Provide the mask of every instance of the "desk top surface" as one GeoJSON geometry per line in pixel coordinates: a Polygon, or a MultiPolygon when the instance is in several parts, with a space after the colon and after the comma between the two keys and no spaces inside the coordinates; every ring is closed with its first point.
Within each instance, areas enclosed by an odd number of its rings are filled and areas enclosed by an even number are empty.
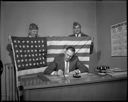
{"type": "Polygon", "coordinates": [[[24,89],[33,89],[42,88],[57,87],[67,86],[68,84],[68,86],[82,84],[90,84],[98,82],[112,81],[119,80],[127,79],[127,73],[126,71],[124,72],[109,73],[106,75],[100,75],[92,73],[81,73],[80,76],[82,77],[78,78],[73,78],[75,77],[68,75],[70,76],[63,77],[65,76],[61,76],[45,75],[40,73],[40,75],[38,74],[31,75],[22,77],[20,80],[21,81],[21,85],[23,85],[24,89]]]}

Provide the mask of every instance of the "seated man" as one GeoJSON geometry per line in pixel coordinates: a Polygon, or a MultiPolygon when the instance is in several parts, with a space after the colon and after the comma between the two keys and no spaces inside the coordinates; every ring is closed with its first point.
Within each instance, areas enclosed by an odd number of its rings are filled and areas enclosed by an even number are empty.
{"type": "Polygon", "coordinates": [[[70,46],[68,47],[67,47],[64,54],[60,54],[59,56],[55,57],[54,62],[53,60],[53,64],[52,62],[44,72],[44,74],[59,75],[67,75],[71,73],[73,74],[87,72],[89,71],[88,68],[86,68],[82,62],[81,63],[75,53],[75,48],[71,46],[70,46]]]}

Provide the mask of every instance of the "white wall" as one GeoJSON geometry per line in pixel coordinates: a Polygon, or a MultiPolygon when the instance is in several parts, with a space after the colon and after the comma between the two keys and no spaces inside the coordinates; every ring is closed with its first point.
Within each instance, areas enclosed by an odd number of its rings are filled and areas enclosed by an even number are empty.
{"type": "Polygon", "coordinates": [[[98,46],[97,50],[101,52],[101,56],[99,60],[99,65],[107,65],[111,67],[112,68],[121,68],[123,70],[127,70],[127,56],[111,56],[111,33],[110,29],[111,25],[112,25],[125,21],[127,21],[127,5],[126,1],[121,0],[119,1],[111,1],[113,2],[107,1],[109,2],[105,1],[104,1],[97,3],[97,30],[98,46]]]}

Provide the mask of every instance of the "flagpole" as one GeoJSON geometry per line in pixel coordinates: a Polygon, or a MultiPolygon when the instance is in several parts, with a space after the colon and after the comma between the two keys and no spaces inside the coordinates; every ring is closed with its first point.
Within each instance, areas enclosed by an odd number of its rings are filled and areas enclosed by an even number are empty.
{"type": "Polygon", "coordinates": [[[20,91],[18,87],[19,85],[18,76],[17,71],[18,71],[15,57],[14,49],[14,45],[13,44],[11,35],[9,35],[9,40],[11,41],[11,45],[12,47],[14,60],[15,66],[13,67],[17,70],[14,71],[16,71],[15,75],[16,73],[16,89],[18,100],[19,101],[20,101],[20,97],[19,92],[20,94],[19,90],[20,91]]]}

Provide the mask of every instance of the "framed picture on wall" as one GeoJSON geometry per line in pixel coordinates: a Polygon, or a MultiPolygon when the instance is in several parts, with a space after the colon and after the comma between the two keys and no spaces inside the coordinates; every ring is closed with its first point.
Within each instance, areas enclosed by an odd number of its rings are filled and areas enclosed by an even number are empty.
{"type": "Polygon", "coordinates": [[[125,21],[117,24],[111,25],[111,56],[127,56],[127,21],[125,21]]]}

